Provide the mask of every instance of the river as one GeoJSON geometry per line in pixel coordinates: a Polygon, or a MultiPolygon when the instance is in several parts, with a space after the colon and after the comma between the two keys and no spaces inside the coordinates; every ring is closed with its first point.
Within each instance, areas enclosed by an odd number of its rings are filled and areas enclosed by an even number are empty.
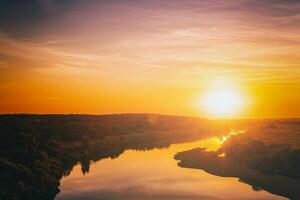
{"type": "Polygon", "coordinates": [[[89,173],[83,174],[80,165],[76,165],[70,175],[65,177],[61,181],[61,192],[57,195],[56,200],[148,200],[170,200],[177,199],[192,200],[196,199],[213,200],[279,200],[286,198],[271,194],[265,191],[255,191],[251,186],[241,182],[236,178],[227,178],[215,176],[198,169],[188,169],[179,167],[173,156],[178,152],[189,150],[198,147],[208,148],[207,150],[215,150],[221,145],[222,140],[216,137],[211,138],[189,143],[173,144],[167,148],[147,150],[148,151],[127,150],[117,158],[112,159],[110,158],[100,160],[91,164],[89,173]]]}

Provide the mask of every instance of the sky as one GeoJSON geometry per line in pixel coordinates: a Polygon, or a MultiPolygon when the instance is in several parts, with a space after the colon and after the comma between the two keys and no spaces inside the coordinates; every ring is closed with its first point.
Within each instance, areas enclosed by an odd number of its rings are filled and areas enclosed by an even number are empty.
{"type": "Polygon", "coordinates": [[[154,113],[188,115],[204,117],[218,117],[203,108],[201,102],[205,95],[215,88],[236,91],[244,103],[231,117],[254,118],[277,118],[300,117],[300,0],[294,0],[159,0],[43,0],[1,0],[0,5],[0,113],[80,113],[95,114],[118,113],[154,113]]]}

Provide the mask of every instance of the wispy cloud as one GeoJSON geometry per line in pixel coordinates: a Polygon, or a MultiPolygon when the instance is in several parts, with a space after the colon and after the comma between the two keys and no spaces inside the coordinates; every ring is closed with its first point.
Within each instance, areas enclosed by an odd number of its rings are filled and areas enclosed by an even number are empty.
{"type": "Polygon", "coordinates": [[[124,0],[99,1],[95,0],[34,0],[18,1],[4,0],[0,2],[0,66],[1,74],[0,85],[9,82],[31,81],[40,77],[51,80],[59,74],[59,78],[67,77],[73,80],[91,81],[95,85],[109,87],[119,83],[121,87],[137,87],[143,84],[152,88],[154,84],[173,85],[179,85],[202,87],[209,78],[224,76],[239,82],[243,82],[249,85],[256,84],[292,83],[299,86],[300,62],[300,2],[296,0],[212,0],[208,1],[190,0],[142,0],[138,1],[124,0]],[[4,82],[2,77],[6,77],[4,82]]]}

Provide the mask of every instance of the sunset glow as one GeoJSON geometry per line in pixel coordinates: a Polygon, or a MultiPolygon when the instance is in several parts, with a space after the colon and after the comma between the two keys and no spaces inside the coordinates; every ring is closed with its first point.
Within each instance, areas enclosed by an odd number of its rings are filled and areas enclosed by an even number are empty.
{"type": "Polygon", "coordinates": [[[125,1],[96,1],[92,0],[80,1],[40,0],[14,6],[9,0],[1,4],[0,12],[0,113],[85,113],[94,114],[117,113],[157,113],[187,115],[206,117],[240,117],[247,118],[300,117],[300,61],[299,57],[300,41],[299,13],[300,5],[298,1],[221,1],[217,0],[207,1],[190,0],[186,1],[125,1]],[[211,90],[209,81],[219,77],[231,81],[235,87],[211,90]],[[193,103],[197,97],[207,95],[208,100],[197,98],[198,104],[193,103]],[[208,107],[198,106],[205,101],[208,107]]]}
{"type": "Polygon", "coordinates": [[[247,200],[251,199],[270,200],[300,199],[300,0],[0,0],[0,169],[5,172],[0,174],[0,200],[80,200],[85,199],[104,200],[181,200],[207,199],[212,200],[247,200]]]}

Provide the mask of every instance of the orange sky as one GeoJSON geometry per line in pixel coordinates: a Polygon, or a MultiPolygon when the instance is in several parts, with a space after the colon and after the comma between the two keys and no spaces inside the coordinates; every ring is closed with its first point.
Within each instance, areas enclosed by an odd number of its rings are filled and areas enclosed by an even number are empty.
{"type": "Polygon", "coordinates": [[[300,2],[293,0],[244,0],[228,1],[222,0],[200,1],[193,0],[181,1],[177,0],[131,1],[124,0],[100,1],[91,0],[81,1],[51,0],[38,1],[30,0],[26,3],[7,1],[0,2],[0,113],[89,113],[94,114],[136,112],[162,113],[213,117],[199,103],[204,94],[217,83],[230,88],[236,88],[242,94],[244,105],[233,117],[259,118],[288,117],[300,117],[300,2]]]}

